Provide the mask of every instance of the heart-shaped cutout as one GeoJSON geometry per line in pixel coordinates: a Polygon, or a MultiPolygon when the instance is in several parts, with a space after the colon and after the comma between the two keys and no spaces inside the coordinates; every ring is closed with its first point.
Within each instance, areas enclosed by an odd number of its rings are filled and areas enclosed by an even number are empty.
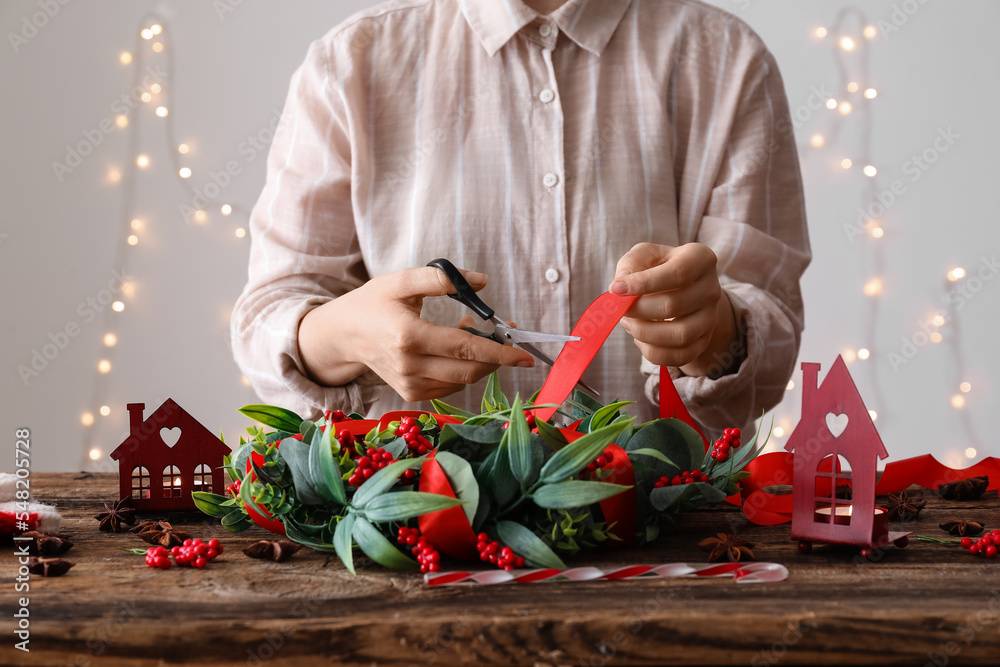
{"type": "Polygon", "coordinates": [[[170,428],[164,427],[160,429],[160,435],[163,442],[169,447],[173,447],[179,440],[181,433],[180,427],[174,427],[170,428]]]}
{"type": "Polygon", "coordinates": [[[845,430],[849,421],[847,414],[838,414],[828,413],[826,416],[826,424],[830,432],[833,436],[835,438],[839,437],[845,430]]]}

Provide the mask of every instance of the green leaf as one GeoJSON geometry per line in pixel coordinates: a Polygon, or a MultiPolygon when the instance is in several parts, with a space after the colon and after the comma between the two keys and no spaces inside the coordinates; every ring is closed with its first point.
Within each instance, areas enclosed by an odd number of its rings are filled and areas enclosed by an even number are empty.
{"type": "Polygon", "coordinates": [[[263,516],[265,513],[263,509],[259,506],[252,496],[252,488],[256,485],[245,480],[240,487],[239,495],[245,506],[249,509],[263,516]]]}
{"type": "Polygon", "coordinates": [[[336,552],[345,566],[352,574],[356,574],[353,562],[352,532],[356,517],[354,513],[350,512],[343,517],[337,525],[334,534],[333,541],[336,552]]]}
{"type": "Polygon", "coordinates": [[[314,431],[318,428],[315,422],[308,420],[302,421],[298,432],[302,434],[302,440],[306,442],[312,442],[314,431]]]}
{"type": "Polygon", "coordinates": [[[671,470],[658,470],[659,474],[676,474],[684,470],[700,469],[704,453],[704,446],[700,436],[692,427],[678,419],[669,418],[656,420],[645,425],[634,433],[626,446],[626,451],[630,452],[642,449],[654,449],[664,454],[672,464],[671,470]]]}
{"type": "Polygon", "coordinates": [[[496,450],[505,433],[495,421],[485,425],[455,424],[446,425],[442,430],[438,440],[438,451],[446,451],[453,452],[470,462],[483,460],[492,452],[496,450]]]}
{"type": "Polygon", "coordinates": [[[335,545],[324,542],[318,541],[309,536],[297,522],[286,516],[283,522],[285,528],[286,536],[291,540],[314,550],[326,553],[337,553],[335,545]]]}
{"type": "Polygon", "coordinates": [[[512,405],[509,426],[506,430],[507,447],[511,470],[514,477],[521,485],[523,490],[529,482],[533,472],[532,463],[531,435],[519,396],[516,396],[512,405]]]}
{"type": "Polygon", "coordinates": [[[492,413],[508,409],[508,400],[501,390],[498,374],[495,370],[488,378],[481,405],[482,413],[492,413]]]}
{"type": "Polygon", "coordinates": [[[366,504],[392,487],[397,481],[400,475],[408,469],[420,467],[426,457],[419,457],[394,462],[378,471],[367,480],[361,486],[355,493],[352,499],[351,505],[359,510],[365,508],[366,504]]]}
{"type": "Polygon", "coordinates": [[[251,458],[251,466],[258,479],[265,484],[282,484],[284,480],[284,466],[271,465],[266,462],[264,466],[259,465],[251,458]]]}
{"type": "Polygon", "coordinates": [[[197,508],[207,515],[218,518],[224,517],[232,512],[232,507],[225,505],[230,499],[225,496],[201,491],[195,491],[191,494],[197,508]]]}
{"type": "Polygon", "coordinates": [[[239,509],[230,512],[221,519],[221,525],[230,532],[235,533],[241,532],[252,526],[253,522],[243,510],[239,509]]]}
{"type": "Polygon", "coordinates": [[[612,424],[583,436],[555,453],[542,468],[540,478],[542,482],[548,484],[564,480],[576,474],[585,467],[599,455],[607,445],[611,443],[631,425],[631,421],[612,424]]]}
{"type": "Polygon", "coordinates": [[[650,456],[657,459],[666,464],[674,467],[678,467],[671,460],[658,450],[650,448],[638,448],[627,452],[631,455],[641,455],[650,456]]]}
{"type": "Polygon", "coordinates": [[[462,504],[462,500],[437,494],[413,491],[399,491],[401,492],[385,493],[374,498],[367,503],[362,512],[367,519],[375,523],[381,523],[395,521],[403,521],[418,516],[450,508],[462,504]]]}
{"type": "Polygon", "coordinates": [[[462,507],[470,524],[474,523],[480,502],[480,491],[478,482],[468,461],[451,453],[438,451],[434,457],[444,472],[457,498],[465,502],[462,507]]]}
{"type": "Polygon", "coordinates": [[[567,445],[568,441],[560,430],[546,421],[540,419],[535,421],[538,429],[538,434],[553,451],[558,451],[567,445]]]}
{"type": "Polygon", "coordinates": [[[327,500],[343,505],[347,503],[347,499],[342,477],[342,473],[333,454],[330,436],[320,429],[316,429],[310,442],[310,448],[308,460],[309,474],[312,485],[319,494],[327,500]]]}
{"type": "Polygon", "coordinates": [[[235,481],[238,479],[242,481],[245,475],[247,461],[250,455],[252,448],[251,443],[245,443],[238,448],[236,452],[232,455],[231,463],[228,469],[231,478],[235,481]]]}
{"type": "MultiPolygon", "coordinates": [[[[480,493],[478,506],[475,516],[471,522],[473,532],[478,533],[489,516],[491,508],[491,501],[489,493],[480,493]]],[[[463,509],[468,506],[466,504],[463,509]]],[[[439,451],[438,456],[441,456],[439,451]]]]}
{"type": "Polygon", "coordinates": [[[696,487],[703,497],[706,503],[715,503],[723,501],[729,495],[724,490],[703,482],[697,482],[693,484],[696,487]]]}
{"type": "Polygon", "coordinates": [[[294,438],[287,438],[281,442],[279,452],[291,474],[296,497],[302,504],[312,506],[321,506],[326,504],[325,500],[313,484],[309,469],[310,446],[306,443],[294,438]]]}
{"type": "MultiPolygon", "coordinates": [[[[384,566],[399,569],[417,569],[417,563],[406,556],[391,544],[392,543],[381,534],[376,527],[365,518],[358,516],[352,529],[352,535],[354,540],[365,554],[374,561],[384,566]]],[[[374,476],[365,485],[369,484],[374,476]]]]}
{"type": "Polygon", "coordinates": [[[508,449],[505,442],[496,451],[496,455],[493,462],[493,469],[489,477],[489,487],[497,506],[502,507],[516,497],[520,489],[520,485],[514,477],[510,467],[508,449]]]}
{"type": "Polygon", "coordinates": [[[567,568],[564,562],[546,545],[544,541],[523,525],[512,521],[499,521],[497,525],[497,533],[500,541],[507,546],[511,547],[516,554],[524,557],[527,562],[536,567],[563,569],[567,568]]]}
{"type": "Polygon", "coordinates": [[[569,402],[572,407],[572,420],[578,420],[588,417],[602,408],[603,406],[597,399],[575,387],[572,398],[569,402]]]}
{"type": "Polygon", "coordinates": [[[396,437],[391,441],[383,444],[382,447],[386,452],[391,454],[393,459],[398,459],[402,454],[408,450],[408,445],[402,437],[396,437]]]}
{"type": "Polygon", "coordinates": [[[431,399],[432,406],[437,413],[440,414],[457,417],[464,419],[475,416],[473,413],[467,411],[444,402],[437,399],[431,399]]]}
{"type": "Polygon", "coordinates": [[[582,507],[595,503],[622,492],[632,487],[603,482],[589,481],[563,481],[558,483],[545,484],[532,494],[533,501],[540,507],[552,509],[562,509],[582,507]]]}
{"type": "Polygon", "coordinates": [[[658,488],[654,488],[649,497],[652,504],[656,510],[663,512],[675,504],[694,494],[695,490],[693,484],[683,484],[679,485],[674,485],[658,488]]]}
{"type": "Polygon", "coordinates": [[[590,430],[593,431],[605,426],[613,421],[615,417],[619,412],[621,408],[636,403],[633,401],[618,401],[602,407],[596,412],[593,415],[590,422],[590,430]]]}
{"type": "Polygon", "coordinates": [[[298,432],[303,419],[290,410],[270,405],[252,404],[240,408],[239,412],[245,416],[267,426],[294,433],[298,432]]]}

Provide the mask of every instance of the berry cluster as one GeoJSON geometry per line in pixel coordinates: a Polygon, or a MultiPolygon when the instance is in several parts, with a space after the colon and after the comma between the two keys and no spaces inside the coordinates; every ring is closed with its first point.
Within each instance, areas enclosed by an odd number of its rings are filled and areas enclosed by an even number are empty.
{"type": "Polygon", "coordinates": [[[740,446],[741,429],[737,428],[726,428],[723,433],[722,437],[714,443],[711,458],[721,463],[728,459],[732,450],[740,446]]]}
{"type": "Polygon", "coordinates": [[[346,450],[350,454],[354,454],[356,450],[355,447],[358,442],[363,442],[363,440],[358,438],[353,434],[345,431],[341,431],[336,433],[334,437],[338,442],[342,450],[346,450]]]}
{"type": "Polygon", "coordinates": [[[419,529],[402,526],[398,532],[397,540],[399,544],[405,545],[411,547],[411,552],[415,555],[420,566],[420,570],[424,573],[431,572],[437,572],[440,568],[440,554],[426,539],[420,535],[419,529]]]}
{"type": "MultiPolygon", "coordinates": [[[[382,448],[368,448],[363,456],[358,457],[355,462],[357,466],[348,480],[349,484],[358,487],[378,471],[393,462],[393,455],[382,448]]],[[[407,469],[401,477],[401,483],[407,483],[413,480],[416,474],[413,469],[407,469]]]]}
{"type": "MultiPolygon", "coordinates": [[[[533,411],[529,410],[525,410],[524,413],[528,428],[533,433],[538,433],[537,423],[536,418],[533,411]]],[[[502,428],[505,430],[510,426],[510,422],[508,421],[503,424],[502,428]]]]}
{"type": "Polygon", "coordinates": [[[235,498],[239,496],[240,492],[241,484],[241,480],[238,479],[226,487],[226,494],[231,496],[235,498]]]}
{"type": "Polygon", "coordinates": [[[210,539],[207,543],[195,537],[195,539],[185,539],[181,546],[175,546],[169,550],[162,546],[151,547],[146,550],[145,561],[148,566],[161,569],[168,569],[171,565],[171,557],[178,566],[185,566],[202,568],[223,552],[223,547],[216,538],[210,539]]]}
{"type": "Polygon", "coordinates": [[[672,478],[665,476],[661,476],[659,480],[654,484],[654,488],[661,488],[669,486],[673,486],[698,482],[709,482],[709,477],[699,470],[689,471],[685,470],[672,478]]]}
{"type": "Polygon", "coordinates": [[[432,448],[430,441],[421,433],[421,425],[419,421],[411,416],[406,416],[401,419],[399,427],[394,431],[394,435],[402,436],[411,454],[415,456],[422,456],[428,453],[432,448]]]}
{"type": "Polygon", "coordinates": [[[968,549],[971,555],[983,555],[989,558],[996,558],[998,555],[998,546],[1000,546],[1000,530],[993,530],[974,541],[971,537],[963,537],[961,541],[961,546],[968,549]]]}
{"type": "Polygon", "coordinates": [[[350,417],[341,410],[329,410],[324,413],[324,416],[328,422],[333,423],[337,423],[345,421],[350,421],[350,417]]]}
{"type": "Polygon", "coordinates": [[[607,448],[590,463],[589,463],[585,469],[588,472],[595,472],[596,470],[604,468],[608,466],[612,463],[614,455],[611,449],[607,448]]]}
{"type": "Polygon", "coordinates": [[[516,555],[511,547],[507,546],[501,547],[497,541],[491,541],[486,533],[480,533],[477,537],[477,549],[479,552],[481,560],[489,562],[506,571],[512,570],[516,567],[520,568],[524,566],[525,562],[524,558],[516,555]]]}

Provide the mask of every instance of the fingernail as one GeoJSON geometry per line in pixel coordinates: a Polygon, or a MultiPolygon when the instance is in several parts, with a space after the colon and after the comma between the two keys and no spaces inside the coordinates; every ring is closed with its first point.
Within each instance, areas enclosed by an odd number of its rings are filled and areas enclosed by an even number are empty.
{"type": "Polygon", "coordinates": [[[519,367],[529,368],[534,366],[534,364],[533,360],[522,360],[517,363],[516,366],[519,367]]]}
{"type": "Polygon", "coordinates": [[[615,280],[610,286],[609,291],[614,294],[620,295],[624,295],[628,294],[629,290],[628,284],[624,281],[619,280],[615,280]]]}
{"type": "Polygon", "coordinates": [[[487,275],[483,273],[475,272],[467,272],[466,277],[467,281],[477,283],[485,283],[487,280],[487,275]]]}

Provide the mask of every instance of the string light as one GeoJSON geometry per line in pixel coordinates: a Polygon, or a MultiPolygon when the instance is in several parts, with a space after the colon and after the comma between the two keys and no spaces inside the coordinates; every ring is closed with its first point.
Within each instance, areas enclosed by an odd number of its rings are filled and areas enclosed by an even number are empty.
{"type": "Polygon", "coordinates": [[[183,143],[178,146],[178,152],[181,154],[188,154],[190,147],[185,143],[183,143]]]}
{"type": "Polygon", "coordinates": [[[965,393],[969,393],[970,392],[972,388],[970,383],[968,382],[962,382],[959,387],[961,392],[965,393]]]}
{"type": "Polygon", "coordinates": [[[131,52],[122,52],[119,57],[121,64],[127,65],[131,64],[133,58],[131,52]]]}
{"type": "Polygon", "coordinates": [[[105,359],[101,359],[98,364],[98,369],[100,373],[105,374],[111,371],[111,362],[105,359]]]}
{"type": "Polygon", "coordinates": [[[236,237],[241,239],[245,237],[246,235],[246,231],[243,227],[238,227],[235,231],[235,235],[236,237]]]}
{"type": "Polygon", "coordinates": [[[115,121],[117,128],[123,129],[128,126],[129,122],[128,118],[125,114],[121,114],[116,116],[115,121]]]}
{"type": "Polygon", "coordinates": [[[199,209],[194,212],[193,218],[196,222],[200,223],[204,223],[207,219],[207,212],[201,209],[199,209]]]}
{"type": "Polygon", "coordinates": [[[223,204],[220,210],[223,216],[227,216],[231,214],[233,209],[232,210],[232,206],[228,204],[223,204]]]}
{"type": "Polygon", "coordinates": [[[941,314],[937,314],[931,319],[934,326],[940,327],[944,325],[946,321],[945,317],[941,314]]]}
{"type": "Polygon", "coordinates": [[[970,447],[965,450],[965,456],[970,459],[975,459],[978,453],[976,449],[972,447],[970,447]]]}
{"type": "Polygon", "coordinates": [[[877,34],[877,28],[873,25],[868,25],[863,29],[863,34],[867,39],[871,39],[875,38],[877,34]]]}
{"type": "Polygon", "coordinates": [[[250,386],[250,382],[248,378],[244,375],[242,375],[241,378],[241,383],[245,386],[249,387],[250,386]]]}
{"type": "Polygon", "coordinates": [[[947,279],[952,282],[960,280],[966,276],[966,271],[962,267],[957,267],[950,270],[947,274],[947,279]]]}
{"type": "Polygon", "coordinates": [[[850,82],[847,86],[847,90],[852,93],[856,92],[859,88],[859,84],[856,82],[850,82]]]}
{"type": "Polygon", "coordinates": [[[154,35],[158,35],[162,33],[162,26],[159,24],[155,24],[151,26],[150,27],[150,32],[154,35]]]}
{"type": "Polygon", "coordinates": [[[135,287],[134,283],[130,281],[127,281],[122,284],[122,291],[128,298],[134,296],[135,291],[135,287]]]}
{"type": "Polygon", "coordinates": [[[100,460],[101,456],[101,450],[97,448],[92,448],[89,453],[89,458],[94,461],[100,460]]]}
{"type": "Polygon", "coordinates": [[[117,338],[116,334],[110,332],[105,334],[103,338],[103,342],[105,346],[110,347],[114,347],[117,343],[117,338]]]}
{"type": "Polygon", "coordinates": [[[845,115],[849,114],[852,110],[852,105],[848,102],[844,102],[839,105],[839,110],[841,114],[845,115]]]}
{"type": "Polygon", "coordinates": [[[150,92],[144,92],[141,96],[141,100],[146,103],[150,102],[152,100],[152,96],[150,92]]]}
{"type": "Polygon", "coordinates": [[[815,29],[814,33],[817,38],[822,39],[826,37],[828,33],[827,28],[821,26],[815,29]]]}
{"type": "Polygon", "coordinates": [[[883,286],[882,281],[878,278],[874,278],[866,283],[864,287],[864,293],[868,296],[876,296],[882,293],[883,286]]]}
{"type": "Polygon", "coordinates": [[[152,50],[158,53],[163,51],[164,47],[164,45],[160,42],[155,42],[152,46],[152,50]]]}
{"type": "Polygon", "coordinates": [[[876,421],[878,417],[878,415],[876,411],[872,409],[869,409],[868,412],[870,417],[872,421],[876,421]]]}
{"type": "Polygon", "coordinates": [[[872,165],[866,165],[863,169],[863,173],[868,177],[872,178],[877,175],[877,168],[872,165]]]}
{"type": "Polygon", "coordinates": [[[122,312],[125,308],[125,304],[121,301],[116,301],[112,303],[112,310],[116,312],[122,312]]]}
{"type": "Polygon", "coordinates": [[[130,226],[133,230],[141,230],[143,223],[141,219],[136,218],[131,221],[130,226]]]}
{"type": "Polygon", "coordinates": [[[110,415],[111,409],[108,405],[102,405],[99,410],[101,415],[106,416],[110,415]]]}
{"type": "Polygon", "coordinates": [[[873,88],[869,88],[864,91],[865,98],[870,99],[875,99],[877,96],[877,90],[873,88]]]}
{"type": "Polygon", "coordinates": [[[824,146],[825,142],[825,137],[821,134],[814,134],[811,138],[811,145],[816,148],[820,148],[824,146]]]}
{"type": "Polygon", "coordinates": [[[951,397],[951,404],[954,408],[959,409],[964,407],[966,402],[964,396],[957,394],[951,397]]]}
{"type": "Polygon", "coordinates": [[[843,158],[840,164],[842,168],[846,170],[851,168],[853,164],[852,160],[848,158],[843,158]]]}
{"type": "Polygon", "coordinates": [[[934,343],[939,343],[943,340],[943,336],[939,332],[935,332],[930,335],[930,340],[934,343]]]}
{"type": "Polygon", "coordinates": [[[160,84],[154,82],[150,87],[150,92],[153,94],[159,94],[162,90],[162,88],[160,84]]]}
{"type": "Polygon", "coordinates": [[[117,169],[113,168],[108,171],[108,179],[113,183],[118,183],[121,179],[121,172],[117,169]]]}
{"type": "Polygon", "coordinates": [[[774,436],[779,438],[784,436],[785,432],[783,428],[779,426],[773,429],[772,433],[774,436]]]}
{"type": "Polygon", "coordinates": [[[180,177],[185,179],[189,178],[192,174],[191,168],[186,167],[182,167],[178,172],[180,177]]]}
{"type": "Polygon", "coordinates": [[[169,110],[163,106],[157,107],[155,112],[158,117],[165,117],[169,114],[169,110]]]}
{"type": "Polygon", "coordinates": [[[870,351],[866,348],[860,348],[857,353],[859,359],[864,360],[869,359],[870,355],[870,351]]]}
{"type": "Polygon", "coordinates": [[[871,230],[871,234],[874,238],[879,239],[884,236],[884,229],[879,226],[874,226],[871,230]]]}
{"type": "Polygon", "coordinates": [[[844,360],[849,363],[853,362],[856,358],[856,354],[854,350],[850,349],[845,349],[842,353],[844,360]]]}
{"type": "Polygon", "coordinates": [[[147,40],[151,39],[154,35],[151,29],[148,28],[141,30],[140,34],[142,38],[147,40]]]}
{"type": "Polygon", "coordinates": [[[790,379],[786,386],[786,391],[790,391],[794,389],[795,385],[794,381],[790,379]]]}
{"type": "Polygon", "coordinates": [[[135,235],[130,235],[127,239],[128,244],[132,246],[134,246],[138,244],[139,240],[137,236],[135,235]]]}
{"type": "Polygon", "coordinates": [[[136,159],[136,163],[138,167],[143,169],[147,168],[150,164],[150,158],[146,155],[141,153],[136,159]]]}
{"type": "Polygon", "coordinates": [[[837,100],[834,98],[830,98],[826,101],[826,105],[828,109],[832,110],[837,108],[838,104],[837,100]]]}
{"type": "Polygon", "coordinates": [[[855,47],[855,43],[853,39],[845,36],[840,41],[840,47],[846,51],[852,51],[855,47]]]}
{"type": "Polygon", "coordinates": [[[89,412],[84,412],[81,416],[81,421],[82,425],[87,427],[91,426],[94,422],[94,415],[89,412]]]}

